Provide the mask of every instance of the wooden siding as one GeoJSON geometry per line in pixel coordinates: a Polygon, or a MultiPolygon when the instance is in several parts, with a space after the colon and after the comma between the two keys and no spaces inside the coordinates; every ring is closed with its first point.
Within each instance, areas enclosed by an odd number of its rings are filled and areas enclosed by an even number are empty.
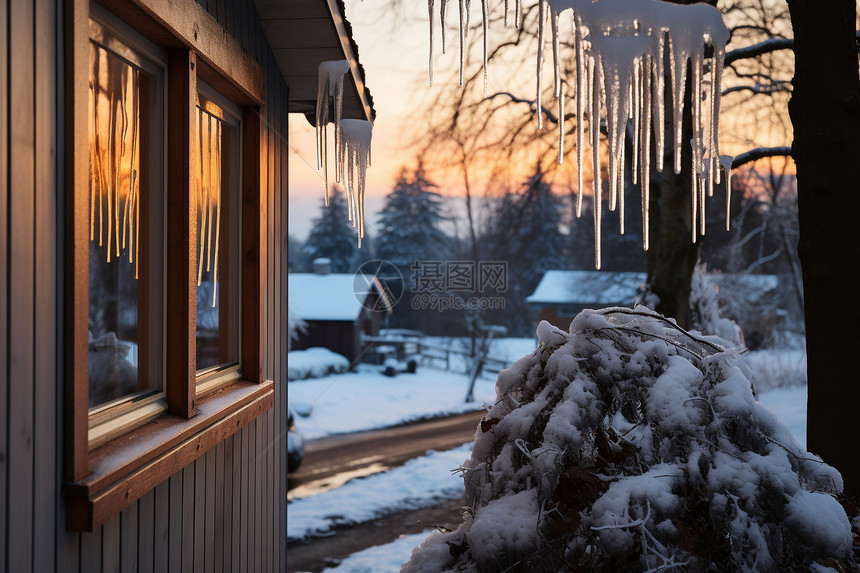
{"type": "Polygon", "coordinates": [[[287,92],[251,1],[211,0],[198,2],[259,61],[264,70],[267,105],[262,109],[261,182],[266,209],[265,294],[263,377],[275,381],[275,407],[168,479],[92,533],[67,533],[61,488],[63,469],[63,353],[68,342],[62,339],[64,174],[63,61],[63,11],[71,6],[67,0],[0,0],[0,137],[0,286],[0,433],[0,571],[110,572],[115,571],[279,571],[285,569],[286,485],[286,457],[281,454],[286,421],[286,338],[280,335],[286,325],[286,250],[287,92]]]}

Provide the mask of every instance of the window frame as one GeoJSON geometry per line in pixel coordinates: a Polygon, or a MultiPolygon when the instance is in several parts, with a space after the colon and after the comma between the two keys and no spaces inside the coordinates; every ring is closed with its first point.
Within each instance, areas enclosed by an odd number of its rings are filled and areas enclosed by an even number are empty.
{"type": "Polygon", "coordinates": [[[110,4],[110,14],[167,52],[165,116],[166,192],[164,299],[165,324],[164,387],[167,411],[129,431],[122,426],[122,439],[113,439],[91,450],[89,443],[87,322],[88,318],[89,188],[88,109],[90,0],[69,0],[65,12],[65,91],[66,97],[64,227],[64,361],[65,367],[64,466],[67,531],[92,531],[167,478],[273,406],[273,383],[262,376],[264,282],[261,253],[265,252],[266,222],[260,177],[263,82],[262,67],[193,0],[177,0],[167,3],[151,0],[116,0],[110,4]],[[243,375],[203,396],[197,385],[196,360],[196,247],[196,202],[191,200],[196,178],[193,148],[196,137],[197,76],[241,107],[240,158],[240,286],[242,293],[240,304],[239,361],[243,375]]]}
{"type": "Polygon", "coordinates": [[[89,42],[101,47],[110,53],[147,73],[158,76],[156,91],[160,93],[151,111],[153,116],[161,120],[154,124],[154,149],[160,149],[161,153],[149,168],[160,180],[161,195],[160,230],[163,236],[159,242],[161,252],[155,255],[161,261],[159,295],[162,301],[160,319],[161,335],[157,336],[161,341],[159,372],[155,374],[161,379],[161,388],[142,396],[126,396],[88,409],[87,442],[90,450],[106,443],[113,438],[150,421],[168,409],[166,398],[166,379],[164,367],[166,353],[164,331],[166,327],[165,296],[165,266],[167,205],[166,167],[167,163],[165,145],[167,126],[166,99],[167,58],[168,53],[153,44],[102,8],[95,6],[88,21],[89,42]]]}

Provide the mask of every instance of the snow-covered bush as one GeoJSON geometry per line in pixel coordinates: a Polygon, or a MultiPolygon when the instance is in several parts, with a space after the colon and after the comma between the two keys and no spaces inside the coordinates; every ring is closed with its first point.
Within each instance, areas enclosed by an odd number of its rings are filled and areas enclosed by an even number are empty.
{"type": "Polygon", "coordinates": [[[819,559],[851,560],[852,533],[848,518],[836,497],[843,489],[840,473],[800,447],[784,424],[753,398],[750,383],[739,366],[736,349],[727,348],[724,339],[685,332],[669,320],[641,306],[581,312],[572,322],[569,335],[544,322],[538,327],[539,348],[498,375],[496,401],[479,426],[471,457],[463,466],[468,509],[462,525],[453,532],[429,536],[403,568],[403,573],[455,571],[806,571],[819,559]]]}
{"type": "Polygon", "coordinates": [[[290,351],[287,358],[288,372],[288,380],[298,380],[312,378],[317,378],[331,374],[346,372],[350,367],[349,359],[326,348],[314,347],[303,350],[290,351]]]}

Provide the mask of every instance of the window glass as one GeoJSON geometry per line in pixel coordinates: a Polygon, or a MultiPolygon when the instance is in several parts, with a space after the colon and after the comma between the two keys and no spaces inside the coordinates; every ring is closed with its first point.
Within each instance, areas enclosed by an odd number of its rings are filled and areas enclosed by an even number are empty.
{"type": "Polygon", "coordinates": [[[129,48],[95,26],[99,40],[90,43],[89,116],[90,183],[89,188],[89,308],[88,313],[89,347],[89,406],[93,408],[131,397],[150,394],[162,388],[162,341],[163,181],[153,143],[160,133],[159,124],[161,73],[153,64],[139,65],[142,59],[129,48]]]}
{"type": "Polygon", "coordinates": [[[198,375],[238,364],[239,348],[239,278],[240,208],[238,188],[238,136],[236,124],[219,107],[202,98],[198,109],[198,164],[199,170],[196,193],[198,246],[196,337],[196,358],[198,375]]]}

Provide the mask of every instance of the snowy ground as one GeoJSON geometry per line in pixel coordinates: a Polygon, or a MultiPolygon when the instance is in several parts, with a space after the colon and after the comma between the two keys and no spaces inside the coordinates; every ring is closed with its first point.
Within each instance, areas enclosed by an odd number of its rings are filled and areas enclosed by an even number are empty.
{"type": "Polygon", "coordinates": [[[474,394],[475,402],[464,403],[468,382],[466,375],[422,367],[414,374],[399,374],[394,377],[385,376],[376,369],[360,367],[358,372],[349,372],[316,379],[288,382],[288,398],[293,407],[298,403],[311,404],[311,416],[296,421],[306,439],[314,439],[330,435],[348,433],[387,427],[422,419],[479,410],[484,402],[492,403],[495,396],[495,378],[482,377],[477,380],[474,394]]]}
{"type": "Polygon", "coordinates": [[[402,466],[361,479],[355,479],[337,489],[292,501],[289,505],[287,539],[297,539],[323,534],[335,525],[361,523],[400,510],[427,507],[458,496],[464,492],[463,478],[454,469],[461,465],[470,455],[472,444],[468,443],[457,448],[443,452],[429,451],[425,456],[411,460],[402,466]]]}
{"type": "MultiPolygon", "coordinates": [[[[489,403],[494,399],[494,378],[480,378],[476,386],[476,403],[469,405],[462,403],[468,381],[464,375],[422,367],[415,375],[403,374],[390,378],[370,369],[312,380],[289,382],[289,400],[314,404],[311,415],[296,421],[308,439],[339,433],[348,433],[394,425],[422,418],[429,418],[476,409],[485,401],[489,403]]],[[[432,505],[445,498],[453,498],[463,493],[462,479],[453,471],[468,457],[471,443],[447,452],[431,452],[398,468],[352,481],[340,488],[291,502],[288,511],[288,537],[292,538],[325,534],[332,526],[343,523],[359,523],[399,510],[432,505]]],[[[335,568],[326,570],[340,573],[397,572],[416,546],[429,534],[429,530],[425,533],[402,537],[389,544],[371,548],[352,555],[335,568]]],[[[761,391],[758,398],[785,422],[804,447],[806,440],[806,385],[795,385],[761,391]]],[[[512,352],[525,353],[521,341],[509,343],[512,352]]],[[[763,355],[755,358],[763,363],[769,360],[763,355]]],[[[781,361],[772,368],[783,367],[781,361]]]]}

